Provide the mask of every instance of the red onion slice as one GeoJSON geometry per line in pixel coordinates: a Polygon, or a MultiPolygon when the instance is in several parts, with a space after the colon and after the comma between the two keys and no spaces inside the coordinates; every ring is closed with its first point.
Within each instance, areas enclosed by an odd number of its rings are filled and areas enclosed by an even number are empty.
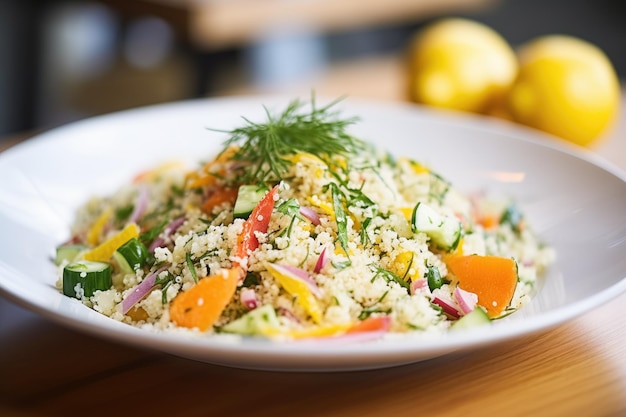
{"type": "Polygon", "coordinates": [[[453,319],[458,319],[462,315],[457,305],[456,301],[452,299],[444,292],[439,289],[435,289],[433,292],[433,296],[432,303],[437,305],[441,307],[446,315],[453,319]]]}
{"type": "Polygon", "coordinates": [[[140,186],[138,192],[135,202],[134,209],[129,219],[129,222],[137,223],[144,213],[147,207],[148,203],[149,196],[148,187],[144,186],[140,186]]]}
{"type": "Polygon", "coordinates": [[[256,292],[250,288],[245,288],[241,290],[240,299],[243,305],[250,310],[253,310],[257,308],[259,304],[256,296],[256,292]]]}
{"type": "Polygon", "coordinates": [[[156,279],[158,275],[169,267],[169,264],[160,268],[156,271],[150,274],[129,294],[126,297],[122,302],[122,313],[125,314],[138,302],[146,296],[151,290],[154,287],[156,279]]]}
{"type": "Polygon", "coordinates": [[[458,287],[456,287],[453,294],[455,299],[460,307],[463,314],[467,314],[472,311],[476,307],[478,300],[478,296],[474,293],[464,290],[458,287]]]}
{"type": "Polygon", "coordinates": [[[300,323],[300,319],[290,310],[284,307],[278,307],[277,311],[280,316],[285,317],[294,322],[299,323],[300,323]]]}
{"type": "Polygon", "coordinates": [[[175,233],[178,228],[185,222],[186,218],[183,216],[175,219],[168,224],[164,229],[160,236],[155,239],[150,245],[148,249],[152,254],[155,249],[164,245],[165,243],[165,238],[175,233]]]}
{"type": "Polygon", "coordinates": [[[320,218],[316,211],[309,207],[303,206],[302,205],[299,209],[299,213],[304,217],[308,219],[312,224],[316,225],[316,226],[320,224],[320,218]]]}
{"type": "Polygon", "coordinates": [[[308,272],[296,267],[288,265],[270,264],[281,273],[293,279],[301,281],[306,284],[307,288],[318,298],[321,296],[321,292],[315,281],[311,278],[308,272]]]}
{"type": "Polygon", "coordinates": [[[427,279],[423,278],[421,278],[411,282],[410,287],[410,291],[412,295],[421,292],[429,293],[430,291],[428,285],[427,279]]]}
{"type": "Polygon", "coordinates": [[[326,247],[324,247],[318,258],[318,259],[314,268],[314,273],[318,273],[327,265],[330,260],[330,255],[329,255],[326,247]]]}

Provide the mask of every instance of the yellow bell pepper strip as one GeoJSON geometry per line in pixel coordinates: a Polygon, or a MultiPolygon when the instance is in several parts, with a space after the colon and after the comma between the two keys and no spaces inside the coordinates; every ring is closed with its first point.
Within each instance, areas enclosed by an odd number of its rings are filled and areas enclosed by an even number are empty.
{"type": "Polygon", "coordinates": [[[135,223],[129,223],[119,232],[99,245],[84,254],[83,259],[91,261],[100,261],[104,262],[108,261],[116,250],[129,240],[133,238],[138,238],[140,231],[139,226],[135,223]]]}
{"type": "Polygon", "coordinates": [[[181,169],[184,167],[184,163],[182,161],[173,160],[164,163],[152,169],[147,170],[143,171],[136,175],[133,179],[133,183],[137,184],[143,182],[152,182],[156,180],[159,176],[168,171],[176,169],[181,169]]]}
{"type": "Polygon", "coordinates": [[[338,335],[344,334],[351,326],[350,324],[333,324],[331,325],[313,326],[308,328],[283,331],[276,329],[266,329],[264,333],[267,336],[280,336],[292,339],[299,339],[322,338],[332,337],[338,335]]]}
{"type": "Polygon", "coordinates": [[[353,323],[345,323],[326,325],[314,326],[303,329],[296,329],[285,331],[273,328],[266,328],[263,335],[270,336],[281,336],[293,339],[339,339],[353,335],[359,334],[372,333],[381,334],[389,331],[391,324],[391,318],[388,316],[371,316],[364,320],[353,323]]]}
{"type": "Polygon", "coordinates": [[[88,245],[94,246],[98,244],[104,228],[107,223],[111,217],[113,213],[112,209],[108,206],[98,217],[93,224],[89,230],[86,237],[88,245]]]}
{"type": "Polygon", "coordinates": [[[268,271],[280,284],[289,294],[297,298],[298,305],[299,303],[316,323],[320,323],[322,316],[322,312],[320,307],[314,294],[313,284],[294,273],[289,269],[284,266],[265,262],[264,265],[268,271]]]}

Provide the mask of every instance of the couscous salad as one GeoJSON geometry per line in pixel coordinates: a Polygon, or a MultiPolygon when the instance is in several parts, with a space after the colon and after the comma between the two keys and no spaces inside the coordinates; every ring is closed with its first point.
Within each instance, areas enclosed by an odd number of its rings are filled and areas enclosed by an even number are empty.
{"type": "Polygon", "coordinates": [[[513,201],[489,200],[480,194],[464,195],[433,169],[409,158],[390,155],[347,133],[356,118],[343,118],[333,104],[317,107],[314,100],[309,103],[294,101],[277,115],[267,111],[267,120],[259,124],[243,118],[242,126],[229,132],[222,151],[192,170],[174,162],[140,173],[112,195],[91,197],[77,212],[70,239],[56,248],[60,292],[111,318],[135,326],[159,330],[184,329],[206,333],[229,333],[287,340],[310,338],[379,337],[387,333],[421,332],[442,333],[451,329],[483,324],[510,315],[526,304],[536,292],[538,279],[554,255],[551,249],[540,242],[513,201]]]}

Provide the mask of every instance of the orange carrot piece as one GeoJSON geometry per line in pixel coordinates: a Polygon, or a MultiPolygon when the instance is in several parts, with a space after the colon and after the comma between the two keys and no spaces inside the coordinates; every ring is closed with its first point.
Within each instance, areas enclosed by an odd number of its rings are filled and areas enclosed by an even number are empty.
{"type": "Polygon", "coordinates": [[[234,296],[239,281],[242,276],[243,272],[241,268],[235,267],[202,279],[193,287],[187,291],[179,294],[172,302],[170,306],[170,317],[173,322],[179,326],[190,328],[197,328],[202,331],[205,331],[215,323],[234,296]]]}
{"type": "Polygon", "coordinates": [[[517,283],[517,266],[513,259],[494,256],[486,256],[471,255],[450,257],[446,260],[448,268],[453,275],[457,278],[459,287],[464,290],[478,294],[478,304],[486,309],[489,317],[493,318],[499,316],[509,304],[513,296],[517,283]]]}
{"type": "Polygon", "coordinates": [[[211,186],[217,184],[217,177],[209,174],[203,175],[194,172],[187,175],[185,188],[190,189],[201,188],[211,186]]]}
{"type": "Polygon", "coordinates": [[[213,211],[214,208],[224,203],[229,202],[232,204],[236,201],[238,190],[233,188],[225,188],[219,187],[204,201],[201,207],[202,211],[209,214],[213,211]]]}
{"type": "Polygon", "coordinates": [[[186,187],[189,189],[205,187],[216,184],[219,176],[224,176],[227,170],[227,168],[225,164],[231,160],[235,154],[238,148],[233,146],[228,148],[215,159],[208,162],[199,170],[191,173],[187,176],[186,183],[186,187]]]}
{"type": "Polygon", "coordinates": [[[482,225],[485,229],[491,229],[495,227],[499,224],[499,218],[494,215],[488,215],[478,219],[478,223],[482,225]]]}

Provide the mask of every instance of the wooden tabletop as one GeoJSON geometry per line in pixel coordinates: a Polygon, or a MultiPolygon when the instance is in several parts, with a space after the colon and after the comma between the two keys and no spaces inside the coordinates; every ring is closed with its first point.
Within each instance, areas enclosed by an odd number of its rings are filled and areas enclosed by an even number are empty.
{"type": "MultiPolygon", "coordinates": [[[[624,416],[626,412],[626,293],[605,305],[557,328],[469,352],[457,353],[405,366],[380,370],[338,373],[287,373],[234,369],[196,362],[88,336],[56,325],[0,296],[0,416],[140,415],[163,416],[279,416],[283,415],[361,417],[379,415],[400,417],[405,416],[624,416]]],[[[626,170],[626,103],[622,106],[620,122],[613,134],[594,150],[626,170]]],[[[5,148],[21,138],[0,142],[0,148],[5,148]]]]}

